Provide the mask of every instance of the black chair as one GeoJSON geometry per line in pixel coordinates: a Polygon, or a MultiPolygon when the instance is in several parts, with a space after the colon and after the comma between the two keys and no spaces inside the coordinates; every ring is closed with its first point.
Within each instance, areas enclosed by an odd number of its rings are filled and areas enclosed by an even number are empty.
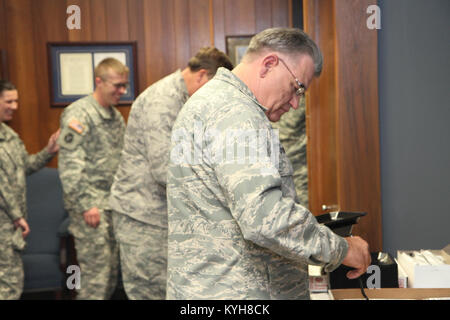
{"type": "Polygon", "coordinates": [[[57,169],[51,168],[45,168],[33,174],[27,178],[27,189],[28,221],[31,231],[27,238],[27,245],[22,256],[24,267],[25,278],[24,283],[24,294],[22,298],[27,294],[32,293],[41,293],[40,297],[45,297],[44,293],[48,294],[49,299],[61,299],[65,286],[65,271],[62,267],[65,261],[66,257],[61,254],[61,244],[65,242],[65,238],[66,232],[68,215],[63,206],[62,192],[62,188],[57,169]]]}

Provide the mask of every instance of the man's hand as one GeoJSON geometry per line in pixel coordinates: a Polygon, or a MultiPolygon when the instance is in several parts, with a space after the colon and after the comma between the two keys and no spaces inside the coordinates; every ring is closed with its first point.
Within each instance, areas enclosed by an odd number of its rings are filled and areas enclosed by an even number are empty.
{"type": "Polygon", "coordinates": [[[30,229],[28,224],[24,218],[20,218],[14,221],[14,225],[16,229],[20,227],[23,231],[22,232],[22,236],[25,240],[25,237],[30,233],[30,229]]]}
{"type": "Polygon", "coordinates": [[[47,151],[51,154],[54,154],[59,151],[59,145],[57,144],[57,140],[60,134],[61,129],[58,129],[57,131],[50,136],[47,147],[47,151]]]}
{"type": "Polygon", "coordinates": [[[94,228],[97,228],[100,222],[100,212],[97,207],[93,207],[85,212],[83,214],[85,222],[90,226],[94,228]]]}
{"type": "Polygon", "coordinates": [[[350,279],[355,279],[366,272],[367,269],[371,262],[371,258],[368,245],[366,241],[359,237],[346,237],[345,239],[348,243],[349,246],[347,254],[342,263],[347,266],[355,268],[355,270],[352,270],[347,273],[347,277],[350,279]]]}

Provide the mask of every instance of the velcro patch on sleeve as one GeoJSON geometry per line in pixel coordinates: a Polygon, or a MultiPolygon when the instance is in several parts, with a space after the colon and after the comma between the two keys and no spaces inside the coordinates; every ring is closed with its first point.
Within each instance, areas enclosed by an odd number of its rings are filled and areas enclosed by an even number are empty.
{"type": "Polygon", "coordinates": [[[70,121],[68,126],[73,130],[80,134],[82,134],[84,130],[84,126],[78,120],[74,119],[70,120],[70,121]]]}
{"type": "Polygon", "coordinates": [[[69,125],[61,128],[61,132],[58,140],[58,144],[63,148],[71,150],[75,149],[80,144],[83,139],[83,132],[85,131],[85,127],[75,120],[75,122],[72,120],[69,125]]]}

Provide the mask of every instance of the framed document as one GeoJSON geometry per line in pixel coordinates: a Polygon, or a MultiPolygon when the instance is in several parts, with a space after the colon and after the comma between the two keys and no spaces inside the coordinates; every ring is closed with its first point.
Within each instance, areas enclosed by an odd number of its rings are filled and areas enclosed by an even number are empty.
{"type": "Polygon", "coordinates": [[[254,35],[246,35],[242,36],[226,36],[226,52],[234,66],[235,66],[240,63],[241,60],[246,51],[251,39],[254,35]]]}
{"type": "Polygon", "coordinates": [[[89,42],[85,43],[76,42],[78,43],[48,43],[49,72],[51,105],[55,107],[64,107],[76,100],[93,92],[95,88],[94,69],[103,59],[111,57],[120,61],[130,69],[129,77],[130,86],[126,93],[120,98],[119,105],[127,105],[132,103],[138,93],[137,75],[136,42],[93,43],[89,42]]]}

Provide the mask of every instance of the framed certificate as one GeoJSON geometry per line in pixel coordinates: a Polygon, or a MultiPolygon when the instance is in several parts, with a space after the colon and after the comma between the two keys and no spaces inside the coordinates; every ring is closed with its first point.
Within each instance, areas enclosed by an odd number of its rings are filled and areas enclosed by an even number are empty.
{"type": "Polygon", "coordinates": [[[129,68],[129,88],[119,101],[119,105],[128,105],[133,102],[138,93],[137,74],[136,42],[93,43],[89,42],[85,43],[47,43],[48,50],[49,66],[50,92],[51,106],[56,107],[64,107],[82,97],[92,93],[95,88],[94,69],[103,59],[111,57],[120,61],[129,68]]]}

